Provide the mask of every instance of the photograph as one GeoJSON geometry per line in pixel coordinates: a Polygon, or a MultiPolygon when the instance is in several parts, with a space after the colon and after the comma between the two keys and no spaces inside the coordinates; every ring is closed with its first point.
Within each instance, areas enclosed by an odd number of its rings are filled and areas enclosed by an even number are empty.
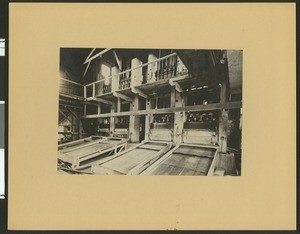
{"type": "Polygon", "coordinates": [[[154,175],[199,176],[241,176],[242,144],[242,50],[208,49],[97,48],[60,48],[58,122],[58,152],[57,171],[62,174],[117,175],[154,175]]]}

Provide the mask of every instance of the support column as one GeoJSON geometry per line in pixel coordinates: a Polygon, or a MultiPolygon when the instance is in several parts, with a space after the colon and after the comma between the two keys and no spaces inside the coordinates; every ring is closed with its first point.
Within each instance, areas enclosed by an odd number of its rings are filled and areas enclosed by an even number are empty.
{"type": "MultiPolygon", "coordinates": [[[[185,112],[176,112],[174,115],[174,136],[173,141],[175,144],[180,143],[182,143],[183,125],[184,125],[185,117],[185,112]]],[[[184,101],[182,95],[177,91],[176,90],[174,86],[174,92],[172,89],[171,95],[171,107],[183,107],[184,105],[184,101]],[[174,106],[172,106],[173,103],[174,106]]]]}
{"type": "MultiPolygon", "coordinates": [[[[111,137],[115,129],[115,118],[116,117],[112,116],[110,118],[110,135],[111,137]]],[[[116,111],[116,105],[114,101],[113,104],[111,106],[111,114],[115,113],[116,111]]]]}
{"type": "Polygon", "coordinates": [[[113,74],[112,81],[112,92],[114,92],[118,90],[119,86],[119,79],[120,79],[118,74],[120,71],[117,67],[113,67],[112,70],[112,76],[113,74]]]}
{"type": "MultiPolygon", "coordinates": [[[[150,140],[150,124],[153,118],[153,115],[151,114],[147,114],[145,117],[145,138],[146,142],[148,140],[150,140]]],[[[151,108],[151,99],[147,99],[146,102],[146,110],[150,110],[151,108]]]]}
{"type": "Polygon", "coordinates": [[[100,114],[101,114],[101,103],[99,102],[98,104],[97,113],[100,114]]]}
{"type": "MultiPolygon", "coordinates": [[[[227,151],[227,142],[228,136],[227,138],[228,119],[228,110],[226,109],[222,109],[220,110],[219,123],[219,137],[218,135],[219,140],[220,152],[222,153],[226,153],[227,151]]],[[[221,83],[220,99],[220,103],[225,103],[228,99],[228,89],[227,91],[228,85],[226,81],[225,81],[221,83]]]]}
{"type": "MultiPolygon", "coordinates": [[[[129,136],[130,142],[139,142],[139,130],[140,120],[139,116],[135,115],[136,116],[130,115],[129,130],[129,136]]],[[[137,111],[139,107],[139,99],[138,95],[135,95],[131,104],[130,111],[137,111]]]]}

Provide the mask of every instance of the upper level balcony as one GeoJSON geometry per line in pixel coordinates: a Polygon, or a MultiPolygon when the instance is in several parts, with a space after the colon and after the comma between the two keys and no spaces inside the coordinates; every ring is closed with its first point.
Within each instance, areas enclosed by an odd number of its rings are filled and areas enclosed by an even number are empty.
{"type": "Polygon", "coordinates": [[[184,75],[188,76],[188,70],[175,52],[166,56],[157,59],[154,54],[148,54],[148,63],[142,63],[139,59],[135,58],[131,60],[131,68],[121,72],[117,67],[112,67],[112,75],[101,79],[85,86],[85,93],[87,100],[92,100],[96,98],[105,98],[111,100],[115,97],[128,97],[130,98],[137,94],[146,97],[150,94],[149,93],[145,94],[140,89],[151,90],[155,86],[162,89],[170,86],[169,80],[172,78],[181,77],[184,75]]]}

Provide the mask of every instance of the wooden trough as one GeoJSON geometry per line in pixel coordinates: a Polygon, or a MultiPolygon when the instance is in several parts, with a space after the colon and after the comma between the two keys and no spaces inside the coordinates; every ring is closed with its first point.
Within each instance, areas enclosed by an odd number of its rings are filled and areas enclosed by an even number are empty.
{"type": "Polygon", "coordinates": [[[174,145],[170,142],[145,141],[135,146],[115,155],[105,158],[99,161],[92,165],[91,171],[96,174],[107,174],[130,175],[138,175],[144,170],[168,152],[174,145]]]}
{"type": "Polygon", "coordinates": [[[218,156],[217,147],[213,146],[200,145],[186,144],[182,143],[177,145],[170,151],[154,163],[141,173],[141,175],[187,175],[192,176],[196,175],[203,176],[213,176],[216,165],[216,161],[218,156]]]}
{"type": "Polygon", "coordinates": [[[92,136],[87,138],[60,145],[59,144],[58,151],[58,158],[62,160],[71,164],[73,169],[77,169],[78,170],[90,167],[93,162],[106,157],[113,155],[122,151],[126,149],[127,145],[127,141],[121,138],[111,137],[92,136]]]}

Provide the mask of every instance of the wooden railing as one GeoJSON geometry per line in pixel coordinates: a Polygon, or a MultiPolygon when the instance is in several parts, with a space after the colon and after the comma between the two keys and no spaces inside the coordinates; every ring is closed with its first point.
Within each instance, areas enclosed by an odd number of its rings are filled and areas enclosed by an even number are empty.
{"type": "Polygon", "coordinates": [[[137,65],[131,68],[124,71],[120,72],[116,70],[113,72],[114,74],[106,78],[93,82],[89,84],[85,85],[85,98],[89,98],[102,95],[108,93],[121,90],[128,89],[139,85],[157,81],[159,80],[171,78],[181,74],[187,74],[188,72],[184,65],[183,65],[181,61],[178,64],[178,58],[176,53],[173,53],[153,60],[143,64],[137,65]],[[108,81],[106,85],[105,80],[108,81]]]}

